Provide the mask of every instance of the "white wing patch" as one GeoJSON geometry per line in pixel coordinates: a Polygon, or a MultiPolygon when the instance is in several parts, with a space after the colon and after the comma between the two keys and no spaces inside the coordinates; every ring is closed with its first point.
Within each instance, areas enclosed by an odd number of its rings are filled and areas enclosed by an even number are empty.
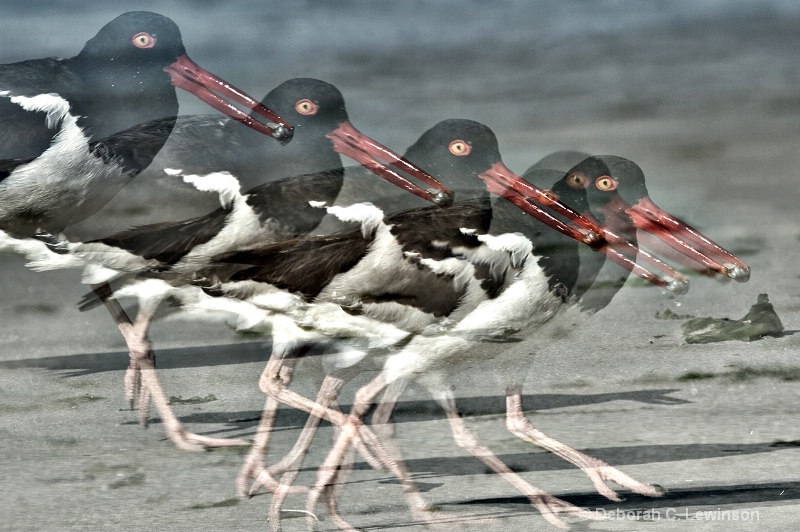
{"type": "Polygon", "coordinates": [[[69,112],[70,103],[56,94],[51,93],[49,94],[40,94],[32,97],[22,96],[14,96],[10,98],[11,102],[19,105],[24,109],[28,111],[41,112],[47,112],[46,124],[49,129],[55,128],[58,124],[69,112]]]}
{"type": "Polygon", "coordinates": [[[453,283],[455,290],[462,290],[475,276],[475,269],[473,265],[467,261],[459,258],[453,257],[439,260],[427,258],[420,259],[419,262],[436,274],[449,275],[453,276],[453,283]]]}
{"type": "Polygon", "coordinates": [[[238,179],[228,172],[224,171],[222,172],[215,172],[201,176],[196,174],[182,176],[184,181],[194,186],[197,190],[205,192],[214,192],[219,195],[220,203],[223,208],[228,208],[237,198],[241,197],[241,188],[238,179]]]}
{"type": "Polygon", "coordinates": [[[370,203],[365,202],[363,203],[357,203],[346,207],[336,206],[328,207],[327,212],[345,222],[360,222],[362,231],[364,238],[368,238],[383,221],[384,215],[382,210],[370,203]]]}
{"type": "Polygon", "coordinates": [[[512,265],[516,268],[521,267],[526,257],[532,253],[533,245],[530,240],[525,237],[520,233],[506,233],[497,236],[489,235],[479,235],[477,238],[486,244],[491,249],[510,253],[512,265]]]}

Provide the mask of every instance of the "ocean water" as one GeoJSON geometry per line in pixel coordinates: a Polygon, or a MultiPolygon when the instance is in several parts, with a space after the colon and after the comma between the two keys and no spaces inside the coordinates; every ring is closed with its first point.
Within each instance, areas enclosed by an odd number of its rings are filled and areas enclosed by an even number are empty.
{"type": "MultiPolygon", "coordinates": [[[[134,8],[158,11],[173,18],[181,28],[188,52],[196,61],[259,98],[282,80],[300,76],[321,78],[338,86],[346,97],[352,118],[365,130],[400,150],[436,121],[451,117],[473,118],[493,127],[502,140],[524,133],[585,123],[680,114],[716,113],[764,99],[791,99],[798,79],[797,49],[800,44],[800,4],[792,1],[589,1],[424,1],[372,2],[363,0],[271,2],[248,0],[228,3],[205,1],[137,2],[134,8]]],[[[132,7],[130,2],[113,1],[98,3],[4,1],[0,21],[0,61],[7,62],[43,56],[71,56],[107,21],[132,7]]],[[[186,95],[181,95],[183,113],[208,112],[203,104],[186,95]]]]}

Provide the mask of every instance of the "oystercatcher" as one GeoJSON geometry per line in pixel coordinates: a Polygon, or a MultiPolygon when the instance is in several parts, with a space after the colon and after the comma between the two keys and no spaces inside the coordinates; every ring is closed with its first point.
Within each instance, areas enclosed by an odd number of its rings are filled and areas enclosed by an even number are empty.
{"type": "MultiPolygon", "coordinates": [[[[263,286],[265,299],[269,298],[276,288],[298,293],[307,301],[322,304],[344,305],[364,318],[391,323],[409,335],[458,322],[483,302],[492,300],[505,292],[504,288],[518,273],[518,262],[529,254],[530,241],[519,235],[492,236],[485,235],[494,216],[485,187],[479,193],[469,181],[478,182],[477,177],[488,180],[491,189],[516,203],[519,208],[533,210],[533,205],[515,190],[522,190],[552,207],[558,205],[557,198],[537,192],[502,165],[494,134],[485,126],[469,121],[446,121],[431,129],[406,153],[407,157],[439,171],[438,177],[456,191],[457,198],[468,200],[443,209],[418,209],[391,216],[370,231],[349,233],[282,243],[220,257],[217,261],[230,263],[210,268],[205,274],[219,279],[223,293],[257,302],[258,284],[263,286]]],[[[262,389],[277,400],[313,412],[315,404],[285,389],[293,361],[315,338],[305,330],[311,328],[344,331],[348,325],[305,321],[300,329],[283,319],[280,327],[273,326],[273,355],[261,379],[262,389]]],[[[548,225],[555,226],[582,241],[586,234],[546,217],[548,225]]],[[[259,459],[258,440],[243,472],[244,477],[259,469],[252,464],[259,459]]],[[[261,426],[256,437],[268,438],[269,426],[261,426]]],[[[273,419],[273,412],[265,412],[266,425],[273,419]]],[[[334,397],[337,388],[332,385],[325,392],[334,397]]],[[[369,327],[362,327],[354,333],[361,334],[369,327]]],[[[603,245],[604,253],[613,253],[603,245]]]]}
{"type": "MultiPolygon", "coordinates": [[[[496,298],[486,301],[444,334],[416,336],[399,352],[388,357],[381,375],[358,392],[348,422],[350,426],[342,434],[320,470],[318,482],[312,491],[307,510],[313,511],[316,499],[327,489],[341,461],[350,439],[358,435],[360,420],[378,394],[391,383],[413,378],[425,386],[445,409],[457,442],[491,466],[530,497],[547,519],[557,524],[563,524],[555,513],[575,510],[548,495],[526,489],[510,469],[500,467],[491,454],[467,428],[457,411],[452,385],[459,368],[466,368],[486,378],[498,378],[504,382],[507,398],[507,426],[515,435],[542,447],[577,465],[588,474],[600,493],[613,500],[621,499],[606,483],[610,480],[644,495],[657,496],[664,492],[658,486],[642,484],[604,462],[581,453],[534,429],[522,413],[521,384],[531,363],[530,357],[521,355],[546,345],[575,329],[581,318],[603,306],[597,299],[574,296],[562,281],[566,278],[575,288],[578,272],[563,267],[570,264],[577,265],[577,250],[565,248],[555,233],[531,233],[512,216],[494,216],[492,233],[515,229],[535,238],[535,250],[542,243],[540,236],[547,235],[543,248],[551,250],[550,255],[540,258],[528,276],[519,274],[496,298]],[[535,344],[526,343],[524,349],[508,349],[509,329],[518,340],[533,339],[535,344]]],[[[634,163],[618,157],[606,156],[588,158],[569,172],[553,189],[556,196],[566,199],[571,189],[585,190],[596,215],[620,229],[628,229],[638,222],[637,209],[647,195],[642,172],[634,163]]],[[[672,236],[665,236],[663,227],[652,229],[670,245],[684,249],[688,257],[704,256],[709,267],[742,281],[750,270],[746,265],[714,244],[709,244],[699,250],[672,236]],[[731,264],[724,266],[708,255],[720,255],[731,258],[731,264]]],[[[677,220],[654,207],[653,202],[646,202],[649,219],[677,220]]],[[[697,242],[711,242],[695,231],[697,242]]],[[[587,277],[598,274],[597,262],[587,277]]],[[[675,233],[689,231],[684,224],[675,233]]],[[[332,414],[341,420],[342,414],[332,414]]]]}
{"type": "MultiPolygon", "coordinates": [[[[641,169],[633,162],[614,156],[589,157],[584,154],[564,153],[545,159],[524,174],[525,178],[544,188],[553,187],[553,172],[542,170],[555,165],[561,167],[564,160],[574,162],[582,158],[582,162],[566,172],[555,172],[565,177],[552,188],[558,196],[582,210],[576,202],[581,198],[568,198],[566,185],[588,191],[588,201],[593,215],[619,232],[636,236],[636,227],[650,228],[670,246],[680,248],[690,263],[698,257],[715,256],[726,263],[708,262],[708,272],[717,272],[743,282],[749,277],[749,268],[737,258],[684,223],[658,208],[649,198],[641,169]],[[691,233],[697,236],[695,243],[701,252],[669,233],[673,229],[677,235],[691,233]],[[669,220],[671,227],[653,227],[643,216],[656,220],[669,220]],[[637,213],[643,204],[647,205],[645,214],[637,213]]],[[[555,242],[559,235],[551,232],[548,244],[542,245],[537,233],[524,232],[535,240],[536,248],[545,255],[538,261],[545,272],[549,272],[551,288],[556,281],[569,289],[572,300],[569,310],[539,329],[531,342],[525,344],[524,350],[535,352],[569,336],[580,329],[581,322],[608,304],[627,278],[629,271],[614,267],[603,269],[603,277],[598,279],[604,260],[603,255],[591,253],[580,256],[580,281],[568,265],[576,264],[575,245],[569,242],[555,242]]],[[[587,473],[599,492],[612,500],[620,500],[620,496],[606,484],[610,481],[649,495],[658,495],[659,487],[642,485],[604,462],[573,449],[534,428],[522,413],[522,384],[530,364],[524,359],[512,359],[504,363],[502,357],[490,361],[477,372],[484,376],[497,375],[503,382],[507,398],[507,426],[512,433],[552,452],[578,466],[587,473]]],[[[373,416],[373,424],[387,423],[393,404],[403,389],[402,380],[394,380],[373,416]]],[[[496,210],[493,220],[493,230],[500,231],[525,228],[529,221],[513,212],[496,210]]]]}
{"type": "MultiPolygon", "coordinates": [[[[686,224],[659,208],[649,198],[643,173],[636,163],[617,156],[595,156],[586,158],[566,173],[566,182],[569,186],[587,190],[588,201],[592,212],[596,217],[616,230],[635,239],[637,227],[653,232],[662,242],[682,252],[683,262],[710,273],[720,273],[741,282],[748,280],[750,270],[743,262],[686,224]],[[693,235],[693,241],[689,243],[679,237],[688,234],[693,235]],[[655,224],[664,220],[669,221],[659,226],[655,224]]],[[[617,502],[622,498],[606,484],[611,481],[649,495],[658,495],[656,486],[644,491],[630,484],[632,479],[606,463],[576,450],[535,429],[523,413],[522,400],[522,385],[527,372],[524,362],[511,360],[511,366],[504,366],[497,373],[504,379],[507,409],[507,427],[513,434],[548,450],[579,467],[589,476],[599,493],[617,502]]],[[[576,298],[572,309],[561,318],[558,323],[552,322],[538,331],[533,345],[525,344],[532,351],[541,350],[574,334],[584,320],[609,304],[628,276],[629,271],[612,266],[603,270],[603,261],[584,255],[581,261],[581,278],[572,291],[576,298]]],[[[525,178],[543,186],[549,186],[539,180],[546,175],[541,169],[564,155],[534,166],[525,173],[525,178]]],[[[387,421],[385,411],[376,422],[387,421]]],[[[543,263],[545,270],[549,261],[545,259],[543,263]]]]}
{"type": "Polygon", "coordinates": [[[227,82],[198,66],[186,54],[178,27],[168,18],[151,12],[128,12],[111,21],[87,42],[79,54],[69,59],[46,58],[0,65],[0,180],[0,229],[15,237],[29,237],[41,231],[56,233],[96,212],[136,175],[150,163],[171,132],[178,109],[175,87],[184,89],[231,117],[262,133],[283,141],[291,139],[292,129],[288,122],[227,82]],[[252,109],[252,114],[243,113],[236,105],[252,109]],[[255,119],[256,114],[266,118],[266,125],[255,119]]]}
{"type": "MultiPolygon", "coordinates": [[[[327,191],[313,190],[316,195],[335,190],[353,196],[353,201],[379,196],[371,190],[376,187],[374,174],[361,167],[350,167],[343,171],[341,154],[348,154],[347,137],[351,126],[342,95],[336,87],[323,81],[309,78],[295,78],[282,83],[268,93],[261,101],[267,108],[278,109],[294,125],[296,134],[290,144],[283,146],[248,128],[239,127],[235,121],[220,115],[197,115],[179,116],[172,134],[151,164],[124,193],[131,193],[133,201],[139,201],[142,196],[153,199],[147,210],[137,217],[136,225],[200,216],[214,210],[216,199],[211,195],[197,192],[194,188],[166,175],[165,170],[180,169],[182,174],[206,175],[212,172],[227,172],[236,177],[242,190],[250,190],[265,183],[303,174],[331,171],[330,183],[316,182],[317,187],[326,187],[327,191]],[[337,137],[338,152],[328,134],[337,137]]],[[[101,233],[88,226],[75,234],[83,241],[108,236],[111,231],[101,233]]],[[[379,148],[359,139],[362,134],[352,131],[354,143],[363,147],[378,156],[379,148]]],[[[120,195],[109,207],[120,211],[128,206],[120,195]]],[[[398,188],[388,184],[383,194],[403,196],[398,188]]],[[[293,196],[302,192],[287,186],[286,195],[293,196]]],[[[282,196],[276,196],[276,204],[283,204],[282,196]]],[[[283,194],[277,186],[270,193],[283,194]]],[[[315,208],[314,217],[321,212],[315,208]]]]}
{"type": "Polygon", "coordinates": [[[339,196],[345,176],[340,155],[345,155],[363,163],[366,167],[347,169],[349,173],[359,175],[360,183],[374,180],[375,174],[428,202],[441,204],[451,201],[451,192],[424,171],[356,129],[350,122],[341,93],[331,84],[311,78],[296,78],[283,83],[269,93],[262,102],[290,118],[296,129],[292,144],[278,149],[238,128],[232,128],[229,120],[208,116],[180,117],[175,131],[155,163],[171,174],[181,174],[196,187],[217,192],[223,205],[209,213],[193,218],[138,226],[113,235],[85,242],[61,242],[62,247],[71,253],[122,272],[154,270],[191,274],[204,264],[208,257],[258,243],[266,243],[306,234],[315,229],[326,213],[315,204],[332,204],[339,196]],[[391,168],[398,169],[430,188],[424,190],[391,168]],[[242,183],[261,183],[240,194],[242,183]],[[204,174],[187,178],[184,174],[204,174]]]}
{"type": "MultiPolygon", "coordinates": [[[[90,279],[96,291],[81,304],[84,311],[101,302],[105,303],[123,333],[131,353],[131,365],[126,375],[126,396],[133,401],[141,363],[151,367],[155,358],[146,332],[160,302],[192,277],[212,256],[260,243],[267,243],[308,233],[315,228],[326,212],[312,205],[332,202],[338,197],[344,175],[339,153],[363,163],[372,177],[376,174],[402,189],[402,195],[410,192],[427,201],[441,204],[450,202],[451,191],[418,167],[359,131],[350,123],[341,93],[334,86],[319,80],[303,78],[285,82],[267,95],[264,101],[291,119],[296,131],[292,144],[279,151],[271,150],[269,144],[253,145],[252,140],[240,141],[241,135],[231,137],[218,132],[229,125],[222,120],[200,118],[187,120],[178,131],[170,154],[186,153],[177,146],[193,146],[192,152],[203,152],[203,142],[210,142],[209,152],[199,162],[184,156],[168,163],[190,163],[193,170],[219,170],[232,165],[249,180],[273,178],[241,195],[237,179],[227,173],[185,177],[204,190],[216,190],[226,199],[223,206],[208,214],[187,220],[144,225],[98,240],[77,243],[59,242],[56,247],[88,262],[92,267],[103,266],[102,273],[150,271],[151,277],[145,283],[134,277],[127,277],[135,283],[118,294],[137,296],[141,304],[135,322],[130,322],[113,296],[115,292],[99,278],[90,279]],[[281,172],[307,170],[315,173],[274,179],[273,165],[281,172]],[[427,185],[426,190],[407,179],[392,167],[427,185]],[[250,149],[262,149],[260,153],[250,153],[250,149]],[[217,145],[225,138],[224,149],[217,145]]],[[[148,414],[149,392],[156,392],[155,400],[168,433],[177,446],[192,450],[205,446],[230,445],[237,441],[209,439],[187,433],[164,401],[164,397],[154,373],[150,377],[151,386],[142,386],[143,397],[140,403],[140,419],[145,422],[148,414]]]]}
{"type": "MultiPolygon", "coordinates": [[[[562,189],[556,194],[566,198],[568,193],[574,189],[569,186],[582,190],[586,187],[594,186],[592,202],[602,217],[619,210],[620,200],[607,205],[610,200],[624,194],[630,198],[629,189],[647,192],[643,185],[643,175],[636,165],[621,158],[605,157],[588,159],[576,168],[560,183],[562,189]],[[619,180],[623,185],[618,193],[612,194],[617,188],[619,180]]],[[[543,233],[530,224],[520,223],[512,217],[497,215],[498,210],[494,208],[493,231],[503,231],[509,229],[521,230],[536,239],[537,249],[551,250],[550,254],[540,260],[542,271],[548,279],[547,285],[550,292],[561,293],[561,307],[583,308],[579,305],[587,301],[579,300],[576,304],[564,305],[565,302],[574,302],[569,291],[577,279],[577,250],[573,247],[571,260],[565,260],[565,255],[569,255],[569,250],[551,238],[542,238],[543,233]],[[508,227],[509,222],[513,223],[512,227],[508,227]]],[[[641,493],[649,495],[659,495],[662,491],[656,486],[649,486],[636,481],[606,464],[577,452],[537,432],[535,439],[531,437],[531,430],[523,431],[517,426],[519,419],[511,416],[513,411],[521,412],[521,403],[514,402],[519,396],[517,385],[508,385],[509,404],[509,428],[513,428],[517,434],[557,453],[583,468],[590,476],[601,493],[613,499],[618,497],[604,482],[612,480],[641,493]]],[[[525,306],[524,300],[503,308],[515,310],[523,309],[522,315],[509,316],[508,312],[487,313],[491,316],[505,316],[499,319],[504,325],[495,327],[487,323],[487,315],[472,315],[472,319],[477,321],[471,324],[466,319],[456,328],[479,336],[497,330],[517,330],[514,320],[530,320],[533,315],[542,314],[541,308],[537,313],[525,306]],[[484,325],[477,326],[482,319],[484,325]]],[[[470,347],[470,341],[458,334],[457,342],[452,338],[442,344],[442,339],[434,340],[434,345],[426,344],[425,336],[412,340],[410,345],[421,341],[426,347],[419,349],[419,353],[427,353],[427,358],[421,355],[423,362],[416,361],[415,374],[423,368],[430,368],[431,363],[428,359],[435,356],[430,353],[447,354],[446,343],[451,342],[457,346],[470,347]]],[[[439,392],[444,394],[442,398],[443,403],[450,409],[449,413],[462,441],[470,441],[471,437],[464,426],[457,420],[454,403],[446,396],[446,392],[439,392]]],[[[514,299],[507,294],[525,293],[525,283],[513,290],[509,288],[498,299],[504,297],[514,299]]],[[[552,337],[540,323],[533,322],[534,328],[539,330],[537,336],[552,337]]],[[[558,335],[563,335],[564,328],[572,326],[572,322],[567,326],[560,320],[550,330],[559,330],[558,335]]],[[[515,371],[500,371],[501,375],[511,375],[511,380],[521,374],[518,367],[515,371]]],[[[475,445],[470,448],[481,456],[485,456],[485,450],[475,445]]],[[[688,256],[697,256],[697,251],[685,245],[688,256]]],[[[735,268],[725,268],[726,272],[733,277],[737,276],[735,268]]],[[[244,257],[240,255],[235,261],[249,262],[253,257],[244,257]]],[[[285,271],[292,275],[298,270],[284,266],[285,271]]],[[[513,482],[519,482],[507,471],[502,471],[513,482]]],[[[482,349],[476,356],[484,359],[486,349],[482,349]]],[[[587,309],[596,310],[596,299],[587,309]]],[[[577,204],[581,197],[572,197],[571,201],[577,204]]],[[[463,354],[458,354],[458,361],[464,363],[463,354]]],[[[333,389],[325,387],[325,394],[330,394],[333,389]]],[[[252,271],[243,276],[255,278],[252,271]]],[[[376,393],[383,389],[379,386],[372,391],[376,393]]],[[[544,234],[558,237],[556,233],[549,232],[544,234]]],[[[512,359],[512,363],[519,364],[520,360],[512,359]]],[[[476,341],[473,337],[472,343],[483,343],[476,341]]],[[[284,374],[278,378],[286,379],[284,374]]],[[[713,268],[720,269],[718,264],[713,268]]],[[[419,378],[430,378],[423,375],[419,378]]],[[[619,219],[624,218],[617,213],[619,219]]],[[[493,302],[493,306],[497,306],[497,302],[493,302]]]]}

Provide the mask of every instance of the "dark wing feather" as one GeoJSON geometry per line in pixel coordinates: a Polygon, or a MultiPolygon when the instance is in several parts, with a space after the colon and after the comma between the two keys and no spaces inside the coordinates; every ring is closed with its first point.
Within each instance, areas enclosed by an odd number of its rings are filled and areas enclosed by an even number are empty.
{"type": "Polygon", "coordinates": [[[182,115],[178,117],[171,135],[148,169],[149,173],[159,175],[167,168],[181,169],[184,174],[205,174],[217,171],[228,171],[235,174],[237,166],[235,159],[240,152],[226,125],[232,120],[221,115],[182,115]]]}
{"type": "MultiPolygon", "coordinates": [[[[350,271],[368,252],[372,238],[364,238],[360,230],[326,236],[299,239],[224,255],[216,259],[218,265],[204,272],[205,276],[222,282],[249,280],[268,283],[279,288],[302,294],[307,301],[311,301],[338,275],[350,271]]],[[[487,201],[478,200],[446,208],[428,207],[410,210],[387,218],[386,223],[392,225],[391,232],[406,251],[415,252],[426,258],[442,259],[454,256],[452,248],[458,246],[477,247],[481,244],[474,235],[461,233],[461,227],[474,228],[480,233],[488,227],[491,217],[487,201]]],[[[412,257],[405,259],[417,264],[417,272],[412,281],[390,291],[358,294],[362,303],[394,302],[411,306],[436,316],[446,316],[457,307],[465,292],[454,289],[452,276],[433,273],[412,257]]]]}
{"type": "Polygon", "coordinates": [[[223,282],[249,280],[267,283],[294,293],[299,293],[309,301],[313,300],[335,276],[348,271],[357,264],[366,253],[373,238],[364,238],[360,230],[331,236],[289,240],[257,248],[230,253],[216,258],[215,265],[200,274],[223,282]]]}
{"type": "MultiPolygon", "coordinates": [[[[307,233],[316,227],[326,213],[325,209],[310,207],[308,200],[329,201],[335,197],[341,182],[341,170],[283,179],[256,187],[247,193],[247,202],[264,224],[270,218],[280,223],[281,237],[290,238],[307,233]]],[[[225,208],[219,208],[211,213],[186,220],[165,222],[138,226],[105,238],[92,241],[120,248],[149,260],[154,259],[167,266],[178,262],[196,246],[206,243],[216,236],[223,228],[231,211],[225,208]]]]}
{"type": "Polygon", "coordinates": [[[37,157],[49,147],[58,130],[58,125],[51,129],[47,127],[46,120],[47,113],[26,111],[16,104],[10,101],[10,96],[35,96],[41,94],[57,93],[66,99],[78,88],[77,79],[65,68],[61,59],[47,58],[0,65],[0,92],[6,92],[10,94],[0,98],[0,160],[4,161],[24,159],[31,160],[37,157]]]}
{"type": "Polygon", "coordinates": [[[294,236],[307,234],[317,227],[326,213],[325,209],[311,206],[310,201],[323,202],[329,205],[333,203],[342,187],[344,168],[338,168],[325,171],[290,177],[262,184],[247,191],[247,202],[261,220],[274,219],[284,227],[285,234],[294,236]]]}
{"type": "MultiPolygon", "coordinates": [[[[392,225],[392,232],[405,250],[419,253],[422,257],[440,260],[459,255],[455,248],[473,249],[483,245],[476,235],[488,233],[492,220],[493,212],[488,198],[478,198],[446,207],[429,207],[409,210],[387,218],[386,223],[392,225]],[[461,229],[470,229],[475,231],[464,233],[461,229]]],[[[414,306],[420,308],[435,309],[434,315],[446,315],[454,309],[458,299],[464,294],[454,292],[449,284],[442,284],[442,280],[429,280],[425,290],[415,295],[417,302],[414,306]]],[[[490,264],[474,264],[476,278],[480,280],[482,288],[490,298],[496,297],[505,285],[504,271],[498,277],[492,276],[490,264]]]]}
{"type": "Polygon", "coordinates": [[[453,256],[453,247],[464,247],[471,248],[480,246],[481,242],[472,234],[462,232],[462,228],[474,230],[477,234],[484,234],[488,232],[491,223],[492,213],[488,198],[479,198],[445,207],[424,207],[401,212],[388,217],[385,222],[392,227],[391,232],[406,251],[420,253],[423,257],[440,260],[453,256]]]}
{"type": "Polygon", "coordinates": [[[108,237],[92,241],[99,242],[126,250],[147,260],[157,260],[166,266],[175,264],[195,247],[211,240],[222,228],[226,222],[228,211],[221,208],[209,214],[186,220],[174,222],[165,222],[135,227],[108,237]]]}
{"type": "MultiPolygon", "coordinates": [[[[233,253],[218,258],[220,264],[201,273],[219,282],[247,280],[266,283],[293,293],[301,294],[306,301],[312,302],[336,276],[345,273],[357,265],[368,252],[373,238],[364,238],[360,230],[323,237],[315,237],[283,242],[255,249],[233,253]]],[[[456,308],[464,292],[454,289],[452,276],[436,274],[420,264],[413,281],[404,285],[402,289],[382,292],[361,293],[356,295],[362,303],[394,302],[414,307],[436,316],[445,316],[456,308]]]]}
{"type": "Polygon", "coordinates": [[[106,163],[113,162],[128,172],[137,174],[149,166],[170,135],[176,122],[176,117],[167,117],[143,123],[105,138],[89,143],[91,152],[106,163]]]}

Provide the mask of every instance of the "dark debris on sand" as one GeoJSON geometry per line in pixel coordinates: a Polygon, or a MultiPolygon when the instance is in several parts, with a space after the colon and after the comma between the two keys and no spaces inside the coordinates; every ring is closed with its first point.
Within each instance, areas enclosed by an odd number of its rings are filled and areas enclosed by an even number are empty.
{"type": "Polygon", "coordinates": [[[757,301],[740,321],[727,318],[717,318],[705,317],[691,319],[682,324],[682,330],[686,338],[686,342],[690,344],[715,342],[732,340],[749,341],[757,340],[765,336],[778,336],[783,332],[784,328],[778,316],[768,298],[768,294],[760,294],[757,301]]]}

